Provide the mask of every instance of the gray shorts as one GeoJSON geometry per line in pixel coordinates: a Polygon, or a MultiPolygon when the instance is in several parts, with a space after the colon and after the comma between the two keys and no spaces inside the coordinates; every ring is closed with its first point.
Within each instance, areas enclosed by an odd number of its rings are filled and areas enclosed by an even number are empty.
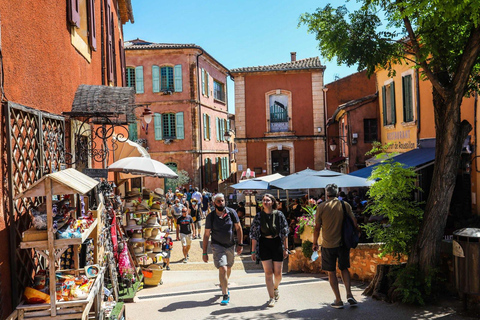
{"type": "Polygon", "coordinates": [[[221,267],[227,266],[228,267],[232,267],[234,263],[234,260],[235,246],[232,246],[227,248],[217,244],[216,244],[211,243],[211,247],[213,254],[213,258],[214,264],[217,269],[221,267]]]}

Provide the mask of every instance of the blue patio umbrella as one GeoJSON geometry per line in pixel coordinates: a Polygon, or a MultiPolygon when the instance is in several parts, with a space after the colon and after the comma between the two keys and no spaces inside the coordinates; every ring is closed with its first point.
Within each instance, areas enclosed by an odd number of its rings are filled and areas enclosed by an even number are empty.
{"type": "Polygon", "coordinates": [[[326,185],[334,183],[339,187],[360,187],[369,186],[374,183],[366,179],[328,170],[314,171],[316,170],[306,169],[306,170],[296,173],[290,175],[280,179],[271,182],[271,186],[286,190],[299,189],[310,189],[325,188],[326,185]]]}

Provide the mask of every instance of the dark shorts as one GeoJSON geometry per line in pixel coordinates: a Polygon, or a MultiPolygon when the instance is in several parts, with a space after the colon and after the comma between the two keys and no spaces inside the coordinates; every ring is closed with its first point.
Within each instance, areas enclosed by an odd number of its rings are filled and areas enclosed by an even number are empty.
{"type": "Polygon", "coordinates": [[[272,238],[267,238],[261,237],[259,241],[259,250],[260,260],[263,261],[269,260],[276,261],[280,262],[284,260],[283,253],[282,241],[280,237],[272,238]]]}
{"type": "Polygon", "coordinates": [[[321,249],[322,269],[326,271],[336,271],[336,263],[338,258],[338,268],[341,270],[347,270],[350,266],[350,262],[349,251],[351,250],[343,246],[339,247],[333,248],[326,248],[322,247],[321,249]]]}

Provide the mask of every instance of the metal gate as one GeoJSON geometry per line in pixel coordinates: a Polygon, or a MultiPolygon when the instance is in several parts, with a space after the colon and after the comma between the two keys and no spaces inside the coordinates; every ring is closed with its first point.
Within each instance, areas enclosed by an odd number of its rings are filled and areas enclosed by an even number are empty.
{"type": "MultiPolygon", "coordinates": [[[[46,174],[61,170],[64,162],[65,118],[61,116],[51,114],[10,102],[2,103],[2,116],[5,152],[3,159],[3,183],[4,214],[6,226],[9,230],[10,242],[10,258],[12,289],[12,308],[16,307],[20,301],[25,287],[32,285],[35,271],[46,266],[43,258],[33,250],[19,249],[19,244],[22,239],[22,232],[31,227],[31,219],[28,209],[31,205],[38,205],[38,199],[34,198],[14,200],[14,197],[46,174]]],[[[4,305],[5,298],[2,293],[0,297],[0,304],[4,305]]]]}

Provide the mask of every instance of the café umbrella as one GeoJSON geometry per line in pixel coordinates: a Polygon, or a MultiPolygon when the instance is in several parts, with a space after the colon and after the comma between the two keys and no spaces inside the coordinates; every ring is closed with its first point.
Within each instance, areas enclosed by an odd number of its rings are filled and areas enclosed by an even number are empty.
{"type": "Polygon", "coordinates": [[[295,173],[280,179],[271,182],[271,186],[286,190],[299,189],[311,189],[324,188],[329,184],[335,184],[339,187],[368,187],[372,185],[373,181],[362,178],[325,169],[320,171],[310,170],[306,172],[295,173]]]}
{"type": "Polygon", "coordinates": [[[127,173],[136,175],[140,175],[156,177],[163,178],[178,178],[178,175],[174,171],[164,164],[147,156],[141,157],[127,157],[119,160],[110,165],[108,168],[109,171],[127,173]]]}

